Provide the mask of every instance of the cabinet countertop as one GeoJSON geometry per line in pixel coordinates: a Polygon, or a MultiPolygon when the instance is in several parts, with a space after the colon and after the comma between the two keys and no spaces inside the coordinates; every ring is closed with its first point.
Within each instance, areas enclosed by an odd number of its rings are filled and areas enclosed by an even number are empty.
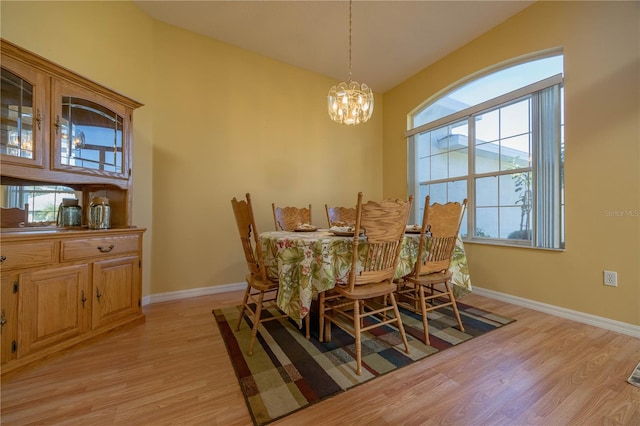
{"type": "Polygon", "coordinates": [[[48,238],[60,238],[90,236],[115,235],[136,232],[142,233],[146,231],[146,228],[132,227],[117,227],[106,229],[90,229],[86,227],[60,228],[62,227],[36,227],[14,228],[5,228],[0,230],[0,237],[3,241],[48,238]]]}

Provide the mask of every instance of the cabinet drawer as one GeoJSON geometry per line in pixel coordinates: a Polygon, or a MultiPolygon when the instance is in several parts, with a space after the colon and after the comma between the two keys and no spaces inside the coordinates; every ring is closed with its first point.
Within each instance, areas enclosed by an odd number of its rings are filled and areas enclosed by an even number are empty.
{"type": "Polygon", "coordinates": [[[117,236],[94,238],[71,240],[62,242],[62,252],[61,259],[63,262],[96,257],[103,257],[116,254],[137,252],[139,247],[139,237],[136,235],[128,235],[126,236],[117,236]]]}
{"type": "Polygon", "coordinates": [[[45,265],[54,263],[56,256],[56,241],[46,241],[44,242],[18,243],[2,243],[0,250],[2,258],[1,266],[3,270],[45,265]]]}

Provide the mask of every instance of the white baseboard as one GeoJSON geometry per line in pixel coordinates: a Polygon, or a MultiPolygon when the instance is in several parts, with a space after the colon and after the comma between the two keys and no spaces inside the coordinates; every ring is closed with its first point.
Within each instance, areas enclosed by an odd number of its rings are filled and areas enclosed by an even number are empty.
{"type": "Polygon", "coordinates": [[[173,300],[195,297],[199,296],[215,294],[240,290],[246,290],[246,282],[236,283],[216,286],[212,286],[178,291],[155,294],[143,297],[142,302],[143,306],[150,304],[173,300]]]}
{"type": "Polygon", "coordinates": [[[473,294],[476,294],[527,308],[582,323],[638,338],[640,338],[640,326],[626,323],[577,311],[572,310],[531,300],[491,290],[481,288],[473,286],[473,294]]]}
{"type": "MultiPolygon", "coordinates": [[[[476,294],[549,314],[620,333],[634,337],[640,338],[640,326],[626,323],[568,309],[507,294],[474,286],[472,294],[476,294]]],[[[236,283],[170,292],[163,293],[146,296],[142,299],[143,306],[154,303],[220,293],[243,290],[247,287],[245,282],[236,283]]]]}

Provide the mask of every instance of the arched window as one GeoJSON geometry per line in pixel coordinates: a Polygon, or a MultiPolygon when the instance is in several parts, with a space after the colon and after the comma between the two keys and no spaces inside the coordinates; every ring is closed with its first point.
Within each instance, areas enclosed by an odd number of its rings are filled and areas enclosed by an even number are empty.
{"type": "Polygon", "coordinates": [[[409,191],[416,199],[414,217],[421,218],[426,194],[431,196],[431,202],[461,201],[468,198],[468,207],[461,229],[462,236],[469,240],[556,249],[564,248],[563,141],[563,55],[556,53],[506,67],[474,79],[468,80],[423,106],[410,115],[411,128],[407,132],[408,141],[409,191]]]}

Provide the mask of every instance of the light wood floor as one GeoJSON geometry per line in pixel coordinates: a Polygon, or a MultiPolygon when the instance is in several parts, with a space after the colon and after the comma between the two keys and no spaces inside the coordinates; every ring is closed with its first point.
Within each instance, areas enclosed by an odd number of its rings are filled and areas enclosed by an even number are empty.
{"type": "MultiPolygon", "coordinates": [[[[471,294],[464,298],[464,302],[514,318],[517,322],[324,401],[275,423],[281,425],[433,425],[640,425],[640,389],[625,382],[640,358],[640,340],[471,294]]],[[[19,371],[2,376],[1,417],[3,425],[54,424],[79,425],[251,425],[251,420],[225,348],[211,313],[212,308],[237,303],[242,295],[236,292],[154,304],[145,307],[146,323],[80,345],[19,371]]]]}

